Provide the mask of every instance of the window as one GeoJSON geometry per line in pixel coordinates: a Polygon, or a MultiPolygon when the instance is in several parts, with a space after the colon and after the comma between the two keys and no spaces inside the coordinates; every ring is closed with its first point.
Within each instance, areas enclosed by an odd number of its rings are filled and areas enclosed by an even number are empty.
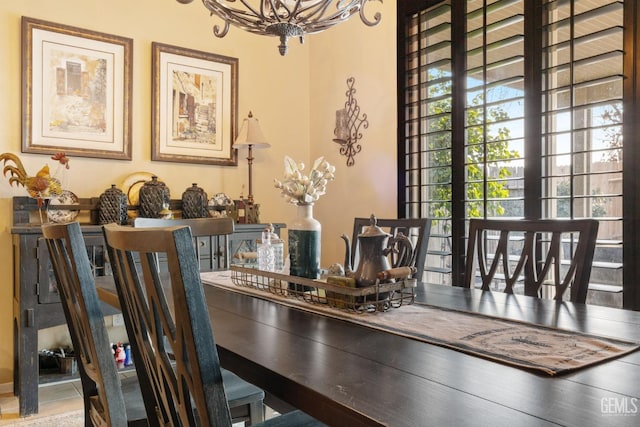
{"type": "Polygon", "coordinates": [[[402,190],[406,196],[405,208],[407,217],[434,217],[429,245],[430,249],[427,257],[425,282],[449,283],[451,270],[451,178],[452,174],[451,159],[452,124],[451,115],[452,104],[451,9],[447,3],[413,15],[408,30],[405,109],[407,114],[404,126],[406,130],[404,171],[406,186],[402,190]]]}
{"type": "MultiPolygon", "coordinates": [[[[623,153],[634,156],[623,145],[625,97],[623,87],[625,81],[624,34],[625,10],[623,1],[599,0],[471,0],[464,2],[415,0],[398,3],[399,190],[399,216],[434,218],[424,281],[443,284],[460,284],[463,273],[466,244],[466,225],[469,218],[599,218],[600,226],[590,288],[609,291],[613,298],[623,290],[623,241],[630,245],[634,236],[623,236],[623,153]]],[[[625,307],[640,306],[636,284],[624,288],[631,298],[625,307]]],[[[635,193],[625,198],[635,201],[635,193]]]]}

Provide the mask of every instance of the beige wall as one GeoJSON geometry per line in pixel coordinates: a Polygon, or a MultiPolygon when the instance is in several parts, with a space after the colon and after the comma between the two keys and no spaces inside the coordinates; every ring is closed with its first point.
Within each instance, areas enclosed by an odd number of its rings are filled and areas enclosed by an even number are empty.
{"type": "MultiPolygon", "coordinates": [[[[315,215],[323,225],[323,265],[343,261],[343,245],[338,235],[351,230],[352,217],[375,213],[381,216],[395,216],[396,187],[395,34],[395,2],[373,3],[368,6],[370,17],[376,10],[383,13],[383,23],[376,28],[365,27],[358,18],[324,33],[307,37],[304,46],[292,39],[288,55],[283,58],[277,52],[278,39],[252,35],[234,28],[224,39],[213,38],[211,28],[217,20],[210,17],[199,1],[183,6],[173,0],[115,0],[108,2],[77,0],[23,0],[0,2],[0,152],[19,153],[27,170],[35,172],[48,160],[49,156],[21,154],[21,66],[20,17],[26,16],[132,38],[134,42],[133,63],[133,161],[104,160],[72,157],[68,188],[81,197],[97,196],[113,183],[119,185],[128,174],[140,171],[154,172],[167,183],[174,199],[195,181],[210,194],[222,192],[236,198],[247,178],[246,153],[240,153],[238,167],[221,167],[151,161],[150,101],[151,42],[155,41],[239,58],[239,118],[244,117],[250,109],[260,121],[264,133],[272,145],[271,149],[255,151],[253,192],[261,207],[261,219],[267,222],[286,221],[295,216],[295,207],[284,203],[271,182],[282,175],[284,154],[308,164],[322,154],[337,167],[336,181],[329,184],[328,193],[316,204],[315,215]],[[344,106],[347,77],[356,78],[356,99],[369,120],[369,128],[364,130],[362,152],[357,155],[355,166],[346,168],[346,160],[332,141],[335,110],[344,106]]],[[[0,384],[12,380],[12,302],[11,197],[25,195],[24,189],[10,187],[6,178],[0,178],[0,343],[0,384]]]]}
{"type": "Polygon", "coordinates": [[[373,213],[382,218],[396,217],[397,191],[396,154],[397,125],[396,100],[396,72],[395,1],[385,1],[383,7],[372,1],[365,10],[367,18],[372,19],[374,11],[380,11],[384,18],[378,26],[371,28],[367,27],[357,18],[320,35],[310,49],[310,80],[311,96],[310,149],[312,158],[324,155],[337,168],[335,181],[329,184],[327,192],[315,207],[315,214],[323,225],[322,246],[324,266],[344,261],[344,244],[339,236],[343,233],[351,236],[354,217],[368,217],[373,213]],[[350,77],[355,79],[355,99],[370,123],[367,129],[362,128],[362,151],[355,156],[355,165],[346,167],[346,157],[339,154],[339,146],[331,141],[335,124],[335,111],[345,106],[347,86],[346,80],[350,77]]]}

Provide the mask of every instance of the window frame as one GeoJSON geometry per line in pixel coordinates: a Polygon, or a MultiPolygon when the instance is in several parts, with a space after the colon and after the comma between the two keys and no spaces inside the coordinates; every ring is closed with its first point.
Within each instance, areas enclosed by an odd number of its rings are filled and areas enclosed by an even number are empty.
{"type": "MultiPolygon", "coordinates": [[[[640,267],[635,254],[636,248],[640,247],[640,183],[631,171],[640,170],[640,150],[635,143],[640,128],[640,0],[624,0],[624,46],[623,73],[626,77],[623,84],[623,139],[628,142],[623,147],[623,309],[640,310],[640,267]]],[[[398,124],[405,123],[405,55],[405,28],[414,14],[447,2],[451,7],[451,17],[466,15],[466,2],[447,0],[404,0],[397,3],[397,115],[398,124]]],[[[463,283],[466,245],[464,199],[452,200],[451,279],[453,285],[459,286],[463,283]]],[[[540,92],[542,85],[542,55],[525,55],[525,82],[524,117],[538,116],[543,107],[540,92]]],[[[542,34],[531,38],[541,26],[543,18],[539,0],[524,0],[525,19],[524,24],[526,52],[542,52],[542,34]]],[[[466,41],[466,19],[452,19],[452,68],[454,75],[461,75],[465,72],[466,41]]],[[[406,208],[405,139],[405,128],[399,124],[397,144],[398,197],[397,208],[399,218],[407,216],[406,208]]],[[[465,88],[454,79],[452,89],[453,106],[452,113],[452,141],[464,141],[464,110],[465,88]]],[[[537,120],[525,120],[524,137],[526,142],[524,156],[530,159],[541,158],[543,141],[542,128],[537,120]]],[[[542,162],[531,162],[526,164],[524,176],[526,200],[542,200],[542,162]]],[[[465,189],[464,174],[465,155],[464,144],[452,145],[452,194],[464,194],[465,189]]],[[[525,203],[525,219],[542,218],[542,203],[525,203]]]]}

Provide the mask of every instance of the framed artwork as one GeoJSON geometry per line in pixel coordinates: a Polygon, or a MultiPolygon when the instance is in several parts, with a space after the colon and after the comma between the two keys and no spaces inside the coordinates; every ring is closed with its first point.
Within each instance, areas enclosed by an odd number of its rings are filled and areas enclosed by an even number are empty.
{"type": "Polygon", "coordinates": [[[88,157],[131,160],[132,39],[92,31],[30,18],[22,17],[22,105],[23,111],[22,152],[48,154],[62,151],[69,155],[88,157]]]}
{"type": "Polygon", "coordinates": [[[237,117],[238,59],[154,42],[152,46],[152,160],[220,165],[237,165],[237,152],[232,147],[236,133],[237,117]]]}

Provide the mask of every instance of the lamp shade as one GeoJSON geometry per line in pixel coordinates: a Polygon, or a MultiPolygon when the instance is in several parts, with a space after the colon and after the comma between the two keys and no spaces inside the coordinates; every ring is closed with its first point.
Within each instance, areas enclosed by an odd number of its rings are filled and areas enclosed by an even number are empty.
{"type": "Polygon", "coordinates": [[[233,146],[234,150],[246,146],[251,146],[255,148],[269,148],[270,144],[266,140],[260,128],[258,119],[253,117],[252,113],[249,113],[249,117],[244,119],[242,126],[233,146]]]}

